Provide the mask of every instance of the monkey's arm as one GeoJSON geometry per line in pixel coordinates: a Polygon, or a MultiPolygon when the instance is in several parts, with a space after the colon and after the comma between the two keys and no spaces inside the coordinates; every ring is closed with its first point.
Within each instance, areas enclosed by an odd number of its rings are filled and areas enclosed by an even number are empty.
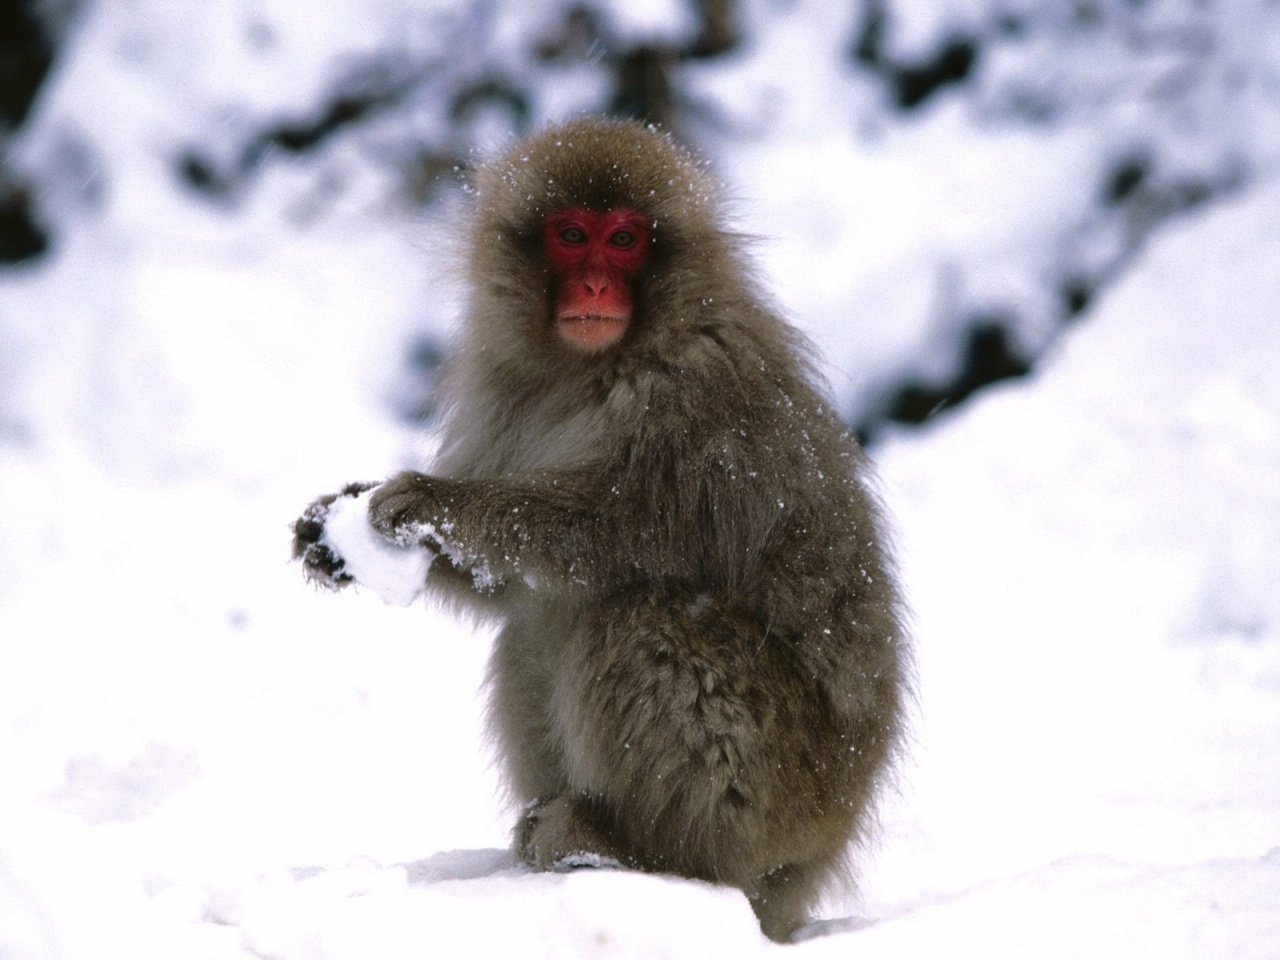
{"type": "Polygon", "coordinates": [[[467,571],[479,591],[488,593],[511,581],[523,580],[535,587],[542,583],[585,586],[603,572],[602,564],[615,569],[620,551],[606,499],[595,489],[601,481],[585,473],[566,472],[490,479],[451,479],[407,471],[392,478],[372,493],[369,511],[370,522],[381,535],[402,545],[421,544],[433,548],[457,570],[467,571]]]}

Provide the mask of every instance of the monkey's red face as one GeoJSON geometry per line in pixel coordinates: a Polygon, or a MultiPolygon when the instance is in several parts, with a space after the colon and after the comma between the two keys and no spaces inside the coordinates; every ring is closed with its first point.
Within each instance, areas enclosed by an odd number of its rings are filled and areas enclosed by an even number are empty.
{"type": "Polygon", "coordinates": [[[632,319],[634,279],[645,261],[649,236],[645,218],[630,211],[620,210],[598,213],[582,210],[564,210],[547,217],[544,232],[544,252],[555,279],[554,302],[554,319],[559,336],[571,346],[585,352],[597,352],[616,344],[624,335],[632,319]]]}

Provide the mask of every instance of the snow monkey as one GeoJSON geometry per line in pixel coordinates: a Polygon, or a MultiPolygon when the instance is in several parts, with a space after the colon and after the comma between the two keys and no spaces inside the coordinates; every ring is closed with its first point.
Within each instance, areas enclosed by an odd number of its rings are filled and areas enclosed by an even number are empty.
{"type": "Polygon", "coordinates": [[[444,438],[432,473],[400,472],[367,494],[360,484],[316,501],[294,525],[294,550],[310,580],[335,588],[359,577],[325,536],[325,519],[342,496],[368,495],[368,521],[379,538],[430,553],[425,589],[499,621],[490,667],[489,721],[513,798],[523,809],[514,832],[514,855],[535,870],[606,864],[725,883],[743,890],[770,939],[789,939],[827,883],[844,874],[900,742],[909,653],[880,508],[868,485],[868,464],[818,384],[801,338],[769,305],[735,235],[722,225],[716,188],[705,168],[667,136],[636,124],[584,119],[557,126],[520,143],[475,175],[465,325],[445,382],[444,438]]]}

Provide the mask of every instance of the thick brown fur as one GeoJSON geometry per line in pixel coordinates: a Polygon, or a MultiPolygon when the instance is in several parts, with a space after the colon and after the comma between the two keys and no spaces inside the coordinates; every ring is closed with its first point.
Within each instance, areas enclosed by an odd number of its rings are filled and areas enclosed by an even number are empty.
{"type": "MultiPolygon", "coordinates": [[[[375,492],[369,514],[376,529],[393,540],[422,542],[441,553],[427,586],[498,616],[503,624],[491,662],[491,722],[514,798],[526,807],[516,831],[516,855],[540,869],[608,858],[631,867],[722,882],[743,889],[771,939],[787,939],[866,830],[901,736],[908,656],[899,598],[865,458],[818,387],[801,341],[759,292],[736,237],[722,229],[716,188],[700,165],[667,137],[639,125],[580,119],[533,136],[478,172],[470,239],[469,302],[463,338],[447,382],[446,436],[434,474],[402,473],[375,492]],[[620,346],[592,356],[565,349],[548,321],[553,290],[538,241],[547,214],[565,208],[638,210],[652,220],[651,254],[634,292],[637,313],[620,346]]],[[[342,583],[341,561],[320,545],[323,502],[296,525],[295,550],[314,580],[342,583]]]]}

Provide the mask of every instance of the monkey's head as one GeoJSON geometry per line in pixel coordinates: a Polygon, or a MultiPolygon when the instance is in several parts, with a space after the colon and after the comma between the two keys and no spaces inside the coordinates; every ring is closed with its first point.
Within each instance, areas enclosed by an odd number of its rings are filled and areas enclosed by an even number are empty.
{"type": "Polygon", "coordinates": [[[548,266],[554,291],[550,317],[559,336],[569,347],[593,354],[618,343],[626,333],[634,313],[633,287],[648,255],[649,227],[645,217],[633,210],[619,209],[597,212],[582,208],[563,208],[545,218],[542,251],[548,266]]]}
{"type": "Polygon", "coordinates": [[[644,338],[657,324],[682,314],[673,298],[682,287],[673,280],[692,271],[702,277],[722,277],[725,272],[707,268],[726,249],[715,223],[716,187],[700,163],[661,132],[630,122],[583,119],[556,126],[521,142],[475,174],[474,181],[477,214],[470,240],[472,322],[505,327],[487,332],[486,343],[516,343],[568,357],[603,359],[622,344],[644,338]]]}

